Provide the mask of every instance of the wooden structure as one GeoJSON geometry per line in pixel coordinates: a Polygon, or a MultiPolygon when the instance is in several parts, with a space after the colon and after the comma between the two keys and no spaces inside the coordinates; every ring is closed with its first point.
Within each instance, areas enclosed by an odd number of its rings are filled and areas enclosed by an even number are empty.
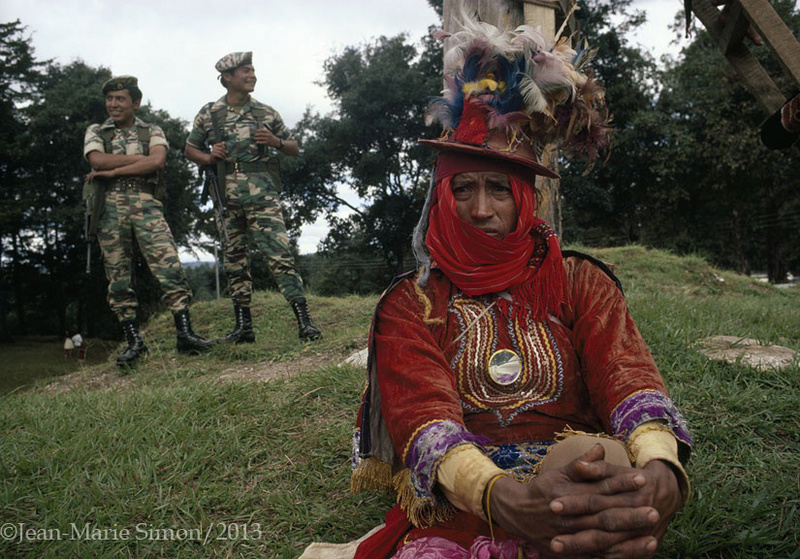
{"type": "Polygon", "coordinates": [[[734,0],[727,2],[721,12],[710,0],[691,0],[691,10],[704,25],[727,59],[737,72],[746,87],[762,106],[769,115],[780,109],[787,100],[770,76],[751,52],[744,41],[749,25],[757,32],[772,51],[788,74],[800,90],[800,44],[767,0],[734,0]]]}
{"type": "MultiPolygon", "coordinates": [[[[745,42],[745,38],[751,26],[770,49],[800,92],[800,43],[767,0],[733,0],[724,2],[724,8],[720,11],[711,0],[685,0],[687,8],[691,4],[691,10],[704,25],[728,61],[739,75],[742,82],[763,108],[768,116],[777,111],[786,103],[787,99],[757,59],[750,51],[745,42]]],[[[796,150],[800,151],[800,141],[793,145],[796,150]]]]}

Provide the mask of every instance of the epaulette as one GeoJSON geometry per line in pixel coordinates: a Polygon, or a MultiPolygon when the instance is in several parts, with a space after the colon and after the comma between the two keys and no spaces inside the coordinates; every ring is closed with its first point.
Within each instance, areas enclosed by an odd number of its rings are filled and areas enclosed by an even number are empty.
{"type": "Polygon", "coordinates": [[[590,255],[580,252],[572,250],[562,250],[562,254],[563,258],[572,257],[576,257],[588,261],[599,268],[612,280],[623,295],[624,295],[624,290],[621,282],[608,265],[602,261],[590,255]]]}

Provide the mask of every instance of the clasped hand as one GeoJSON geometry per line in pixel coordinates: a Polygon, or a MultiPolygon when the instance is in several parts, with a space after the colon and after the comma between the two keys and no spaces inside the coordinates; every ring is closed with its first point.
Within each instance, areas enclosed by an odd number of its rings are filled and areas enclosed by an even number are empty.
{"type": "Polygon", "coordinates": [[[611,559],[653,558],[670,520],[681,506],[681,497],[677,479],[670,466],[658,460],[649,463],[642,469],[612,465],[604,461],[604,451],[601,445],[596,445],[576,460],[561,468],[540,474],[529,483],[521,483],[510,478],[499,479],[493,486],[490,503],[492,520],[506,531],[530,542],[543,552],[544,557],[599,557],[611,559]]]}

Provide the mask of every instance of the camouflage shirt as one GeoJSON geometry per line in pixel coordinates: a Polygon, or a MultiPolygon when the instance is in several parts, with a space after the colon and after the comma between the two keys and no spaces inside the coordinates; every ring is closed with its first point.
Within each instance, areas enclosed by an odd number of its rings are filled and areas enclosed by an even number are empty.
{"type": "Polygon", "coordinates": [[[188,144],[198,149],[204,150],[206,146],[221,141],[214,137],[212,113],[223,108],[226,110],[223,128],[223,133],[228,156],[227,160],[245,162],[267,159],[270,155],[266,146],[259,148],[254,139],[255,133],[259,126],[265,126],[276,136],[285,140],[292,139],[291,133],[284,123],[279,113],[273,108],[250,97],[243,106],[233,106],[228,104],[224,96],[215,102],[206,104],[195,118],[192,130],[187,140],[188,144]]]}
{"type": "MultiPolygon", "coordinates": [[[[198,149],[205,150],[211,145],[220,141],[215,136],[212,114],[218,111],[224,111],[224,120],[222,127],[228,162],[241,162],[267,161],[277,154],[277,150],[266,146],[259,146],[254,139],[256,131],[260,126],[264,126],[276,136],[285,140],[293,138],[278,112],[268,105],[259,102],[251,97],[241,106],[229,106],[224,95],[217,101],[206,104],[195,118],[192,130],[187,139],[187,144],[198,149]]],[[[273,198],[278,196],[279,187],[276,183],[276,177],[268,172],[226,174],[225,193],[228,204],[243,205],[271,206],[277,203],[273,198]]]]}
{"type": "Polygon", "coordinates": [[[111,153],[117,155],[144,155],[143,148],[138,139],[138,127],[146,127],[150,129],[150,149],[160,145],[169,150],[169,144],[163,131],[158,125],[145,123],[136,116],[134,125],[126,129],[116,128],[113,120],[109,118],[101,124],[93,124],[88,127],[85,136],[83,153],[88,162],[88,154],[93,151],[105,152],[103,138],[100,131],[108,128],[114,129],[114,134],[111,141],[111,153]]]}

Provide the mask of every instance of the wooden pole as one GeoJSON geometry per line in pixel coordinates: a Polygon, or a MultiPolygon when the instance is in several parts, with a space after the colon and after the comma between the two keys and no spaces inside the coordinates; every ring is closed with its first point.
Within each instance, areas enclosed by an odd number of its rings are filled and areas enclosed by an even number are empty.
{"type": "Polygon", "coordinates": [[[460,16],[462,9],[469,13],[477,13],[480,20],[502,28],[515,28],[523,23],[523,10],[522,3],[518,0],[444,0],[443,17],[444,30],[451,33],[460,29],[460,16]]]}
{"type": "MultiPolygon", "coordinates": [[[[536,177],[536,188],[540,194],[537,215],[549,223],[560,237],[562,233],[560,184],[560,180],[547,177],[540,176],[536,177]]],[[[556,32],[556,11],[559,2],[552,0],[523,0],[524,24],[534,27],[540,27],[545,39],[554,39],[556,32]]],[[[542,163],[558,173],[558,149],[554,146],[547,146],[542,157],[542,163]]]]}
{"type": "Polygon", "coordinates": [[[558,2],[554,0],[524,0],[524,21],[526,25],[535,26],[540,26],[545,37],[548,38],[553,38],[556,32],[555,17],[558,6],[558,2]]]}

